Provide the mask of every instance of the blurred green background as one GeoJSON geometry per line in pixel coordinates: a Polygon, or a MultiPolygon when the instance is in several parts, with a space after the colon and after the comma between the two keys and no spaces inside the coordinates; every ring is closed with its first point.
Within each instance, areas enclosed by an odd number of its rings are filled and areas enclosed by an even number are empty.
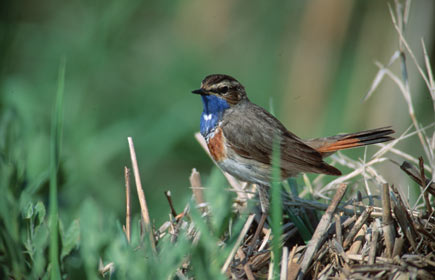
{"type": "MultiPolygon", "coordinates": [[[[59,198],[61,219],[68,222],[77,217],[83,201],[92,198],[103,211],[123,220],[125,207],[123,166],[131,166],[126,136],[132,136],[135,142],[142,179],[150,209],[150,216],[158,226],[169,214],[163,191],[172,190],[177,210],[181,211],[191,194],[188,179],[192,168],[196,168],[207,178],[213,164],[192,136],[199,128],[199,119],[202,109],[201,99],[189,92],[199,87],[201,80],[208,74],[223,73],[232,75],[244,84],[252,101],[268,109],[272,107],[277,115],[289,129],[302,137],[309,138],[390,125],[400,133],[411,124],[405,103],[397,87],[388,78],[367,102],[362,101],[377,71],[374,60],[386,64],[398,45],[397,35],[391,22],[387,1],[260,1],[203,1],[139,1],[101,0],[91,1],[2,1],[0,5],[0,107],[2,120],[15,128],[1,138],[13,137],[15,159],[23,163],[19,171],[26,175],[28,184],[42,183],[37,196],[47,203],[48,185],[43,174],[48,171],[50,122],[54,106],[58,68],[62,55],[67,58],[63,137],[61,160],[61,183],[59,198]]],[[[405,34],[420,63],[422,59],[420,39],[424,38],[430,57],[435,57],[434,46],[435,6],[432,0],[413,1],[405,34]]],[[[433,112],[429,95],[412,62],[408,60],[411,90],[418,120],[425,125],[433,123],[433,112]]],[[[410,154],[419,155],[423,153],[415,136],[399,146],[410,154]]],[[[404,178],[400,171],[389,171],[390,183],[398,183],[404,178]]],[[[139,213],[138,204],[134,204],[133,212],[139,213]]],[[[392,68],[399,71],[399,64],[392,68]]],[[[361,150],[354,153],[361,157],[361,150]]]]}

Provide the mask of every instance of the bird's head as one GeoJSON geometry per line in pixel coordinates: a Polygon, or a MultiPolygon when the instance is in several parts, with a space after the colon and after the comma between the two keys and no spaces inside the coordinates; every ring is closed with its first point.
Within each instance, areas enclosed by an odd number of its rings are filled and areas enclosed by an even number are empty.
{"type": "Polygon", "coordinates": [[[201,88],[193,91],[191,93],[199,94],[204,97],[208,96],[214,99],[212,96],[223,100],[230,106],[236,105],[238,103],[242,100],[247,99],[245,88],[234,78],[228,75],[218,74],[213,74],[205,77],[201,84],[201,88]]]}

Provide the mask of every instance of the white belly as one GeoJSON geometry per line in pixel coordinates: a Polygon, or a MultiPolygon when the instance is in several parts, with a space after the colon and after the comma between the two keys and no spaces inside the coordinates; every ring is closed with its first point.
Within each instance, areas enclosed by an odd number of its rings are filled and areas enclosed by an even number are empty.
{"type": "Polygon", "coordinates": [[[238,179],[242,181],[264,185],[270,185],[270,171],[265,164],[259,163],[255,163],[239,156],[236,156],[236,160],[230,156],[225,159],[218,162],[217,163],[222,170],[230,174],[238,179]]]}

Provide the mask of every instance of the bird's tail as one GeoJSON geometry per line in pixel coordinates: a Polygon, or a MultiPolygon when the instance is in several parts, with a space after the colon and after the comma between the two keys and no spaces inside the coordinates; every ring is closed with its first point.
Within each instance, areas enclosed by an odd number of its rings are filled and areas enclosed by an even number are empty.
{"type": "Polygon", "coordinates": [[[379,143],[385,142],[395,139],[389,135],[394,134],[394,130],[389,127],[380,128],[353,133],[347,134],[343,134],[329,137],[313,139],[304,142],[315,149],[325,157],[339,150],[347,149],[357,147],[379,143]]]}

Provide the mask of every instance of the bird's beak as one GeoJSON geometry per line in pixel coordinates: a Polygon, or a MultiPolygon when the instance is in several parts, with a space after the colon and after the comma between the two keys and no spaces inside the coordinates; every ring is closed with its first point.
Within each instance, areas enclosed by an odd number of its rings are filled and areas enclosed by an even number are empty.
{"type": "Polygon", "coordinates": [[[191,92],[195,94],[200,94],[201,95],[206,94],[206,91],[201,88],[200,89],[194,90],[191,92]]]}

